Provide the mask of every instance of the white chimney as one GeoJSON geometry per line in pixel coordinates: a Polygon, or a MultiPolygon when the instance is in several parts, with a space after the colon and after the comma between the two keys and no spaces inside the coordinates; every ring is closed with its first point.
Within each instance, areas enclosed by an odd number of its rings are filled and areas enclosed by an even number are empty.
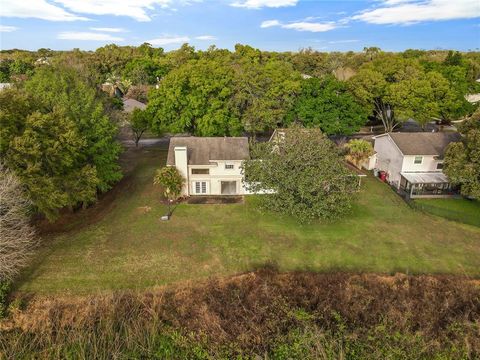
{"type": "Polygon", "coordinates": [[[185,146],[177,146],[174,148],[175,160],[175,165],[177,169],[185,180],[184,189],[183,187],[182,194],[187,196],[189,195],[188,176],[188,168],[187,151],[187,147],[185,146]]]}

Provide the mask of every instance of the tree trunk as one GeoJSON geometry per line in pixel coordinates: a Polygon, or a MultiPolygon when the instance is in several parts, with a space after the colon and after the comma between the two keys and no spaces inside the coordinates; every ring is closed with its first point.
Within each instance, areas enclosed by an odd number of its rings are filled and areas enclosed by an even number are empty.
{"type": "Polygon", "coordinates": [[[375,102],[375,111],[376,115],[380,118],[384,126],[385,130],[385,132],[392,132],[394,129],[396,125],[395,120],[394,111],[391,106],[392,105],[386,104],[380,99],[376,99],[375,102]]]}

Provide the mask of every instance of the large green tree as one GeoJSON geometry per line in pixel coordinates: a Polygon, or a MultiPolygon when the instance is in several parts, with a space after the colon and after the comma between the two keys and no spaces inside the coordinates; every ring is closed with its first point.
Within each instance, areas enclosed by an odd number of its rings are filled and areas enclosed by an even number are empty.
{"type": "Polygon", "coordinates": [[[127,115],[127,121],[129,125],[133,135],[133,139],[137,148],[139,143],[141,138],[145,131],[147,131],[150,125],[150,118],[149,114],[146,110],[142,110],[137,108],[132,111],[132,113],[127,115]]]}
{"type": "Polygon", "coordinates": [[[279,60],[267,60],[264,62],[258,57],[257,57],[250,51],[251,56],[238,60],[234,66],[235,71],[233,101],[235,111],[238,113],[245,130],[253,133],[271,130],[283,125],[285,121],[286,114],[293,104],[296,96],[300,92],[301,82],[300,74],[294,70],[290,64],[279,60]]]}
{"type": "Polygon", "coordinates": [[[233,90],[233,69],[223,62],[203,59],[191,61],[171,72],[162,80],[159,89],[152,91],[147,108],[152,117],[152,130],[159,132],[188,132],[195,135],[202,136],[237,135],[241,132],[242,128],[238,115],[232,110],[231,101],[233,90]]]}
{"type": "Polygon", "coordinates": [[[132,81],[134,85],[150,84],[154,84],[157,82],[157,78],[161,78],[165,75],[167,71],[166,66],[162,66],[159,61],[149,58],[140,58],[132,60],[126,64],[125,69],[123,73],[124,77],[132,81]]]}
{"type": "Polygon", "coordinates": [[[396,56],[388,55],[378,55],[375,60],[362,66],[359,72],[349,80],[350,89],[359,101],[378,119],[382,121],[386,132],[390,132],[399,125],[399,121],[404,120],[407,118],[411,103],[410,95],[406,89],[412,89],[413,85],[423,74],[423,70],[416,59],[407,59],[396,56]],[[395,92],[399,90],[402,90],[407,99],[401,98],[402,101],[399,105],[399,97],[395,92]],[[396,114],[397,110],[403,111],[404,116],[399,118],[396,114]]]}
{"type": "Polygon", "coordinates": [[[83,155],[79,150],[86,148],[86,142],[78,133],[73,122],[66,115],[61,109],[56,109],[46,114],[35,112],[28,116],[25,121],[25,130],[11,141],[9,151],[7,151],[6,158],[8,166],[16,172],[27,189],[30,198],[39,211],[46,214],[50,218],[54,218],[58,209],[79,204],[89,204],[95,200],[98,181],[96,167],[84,162],[83,155]]]}
{"type": "Polygon", "coordinates": [[[348,91],[345,83],[337,80],[331,75],[321,79],[315,78],[311,78],[303,81],[301,91],[288,115],[289,122],[298,122],[307,127],[313,127],[320,128],[326,135],[339,134],[351,134],[359,130],[362,125],[365,124],[368,115],[364,108],[356,102],[354,98],[348,91]]]}
{"type": "Polygon", "coordinates": [[[438,119],[445,123],[458,119],[471,114],[474,110],[474,106],[465,99],[465,95],[471,93],[475,93],[480,91],[480,85],[475,82],[476,78],[471,79],[469,73],[474,72],[475,62],[468,61],[462,58],[460,54],[455,55],[450,51],[446,58],[443,62],[428,60],[421,60],[421,64],[425,69],[431,79],[434,95],[439,107],[438,119]]]}
{"type": "Polygon", "coordinates": [[[480,200],[480,108],[470,118],[460,126],[460,131],[464,136],[464,141],[449,144],[446,150],[443,170],[452,182],[461,186],[461,193],[466,196],[470,196],[480,200]]]}
{"type": "Polygon", "coordinates": [[[245,162],[243,166],[247,182],[246,186],[253,192],[264,192],[259,197],[262,206],[268,209],[296,217],[303,222],[308,222],[318,218],[336,218],[346,213],[351,207],[353,195],[358,190],[358,179],[345,166],[334,144],[318,129],[306,129],[298,127],[287,128],[284,135],[271,142],[254,144],[251,152],[253,158],[245,162]]]}
{"type": "Polygon", "coordinates": [[[66,68],[43,67],[36,71],[35,75],[25,83],[24,88],[0,95],[0,123],[2,130],[1,154],[6,164],[23,182],[32,201],[39,211],[51,219],[55,218],[61,208],[88,204],[95,201],[97,190],[106,191],[122,176],[117,161],[121,146],[115,141],[116,128],[105,114],[102,104],[97,98],[95,89],[90,88],[76,71],[66,68]]]}

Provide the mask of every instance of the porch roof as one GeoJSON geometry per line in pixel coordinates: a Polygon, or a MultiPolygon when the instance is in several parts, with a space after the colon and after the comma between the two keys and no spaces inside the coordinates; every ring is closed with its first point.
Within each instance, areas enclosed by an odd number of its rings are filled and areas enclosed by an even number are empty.
{"type": "Polygon", "coordinates": [[[422,172],[424,173],[416,172],[401,172],[401,175],[409,182],[413,184],[426,183],[449,183],[447,176],[442,172],[422,172]]]}

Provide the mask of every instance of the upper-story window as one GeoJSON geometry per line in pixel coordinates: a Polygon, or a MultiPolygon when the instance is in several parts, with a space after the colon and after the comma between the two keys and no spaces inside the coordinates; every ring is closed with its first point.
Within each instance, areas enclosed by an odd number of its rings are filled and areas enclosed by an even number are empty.
{"type": "Polygon", "coordinates": [[[203,174],[209,174],[209,169],[192,168],[192,175],[203,174]]]}
{"type": "Polygon", "coordinates": [[[438,164],[437,162],[436,169],[443,169],[443,164],[444,166],[443,162],[439,162],[438,164]]]}
{"type": "Polygon", "coordinates": [[[415,156],[414,160],[414,164],[422,164],[423,158],[422,156],[415,156]]]}
{"type": "Polygon", "coordinates": [[[233,170],[234,168],[234,164],[225,164],[225,169],[229,170],[233,170]]]}

